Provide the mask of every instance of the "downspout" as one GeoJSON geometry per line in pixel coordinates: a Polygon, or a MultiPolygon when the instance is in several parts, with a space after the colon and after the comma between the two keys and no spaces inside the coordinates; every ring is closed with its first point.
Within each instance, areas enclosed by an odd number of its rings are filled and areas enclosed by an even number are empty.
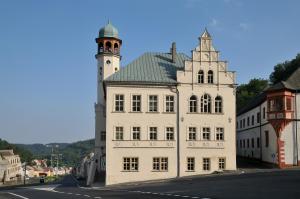
{"type": "Polygon", "coordinates": [[[176,149],[177,161],[177,171],[176,178],[179,178],[180,176],[180,135],[179,130],[180,126],[179,124],[180,120],[179,107],[179,92],[176,84],[176,91],[172,90],[172,87],[170,87],[170,91],[174,93],[176,93],[176,123],[177,135],[176,139],[177,138],[176,146],[177,150],[176,149]]]}
{"type": "Polygon", "coordinates": [[[298,123],[297,108],[297,96],[298,90],[296,90],[295,95],[295,101],[294,105],[295,109],[295,118],[296,126],[295,124],[296,128],[296,132],[295,130],[296,136],[295,136],[296,138],[296,158],[297,162],[296,165],[299,166],[299,162],[298,151],[298,123]]]}
{"type": "Polygon", "coordinates": [[[176,116],[177,116],[176,118],[177,122],[176,120],[177,127],[176,125],[177,131],[177,178],[181,177],[180,176],[180,137],[179,130],[180,126],[179,124],[180,120],[179,111],[179,92],[177,87],[176,87],[177,103],[177,109],[176,116]]]}

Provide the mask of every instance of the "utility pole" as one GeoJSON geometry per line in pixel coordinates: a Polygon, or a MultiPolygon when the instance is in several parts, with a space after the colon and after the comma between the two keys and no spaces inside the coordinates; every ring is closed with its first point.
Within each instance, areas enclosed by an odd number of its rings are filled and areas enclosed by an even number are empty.
{"type": "Polygon", "coordinates": [[[24,163],[24,186],[26,183],[26,167],[27,163],[25,161],[24,163]]]}

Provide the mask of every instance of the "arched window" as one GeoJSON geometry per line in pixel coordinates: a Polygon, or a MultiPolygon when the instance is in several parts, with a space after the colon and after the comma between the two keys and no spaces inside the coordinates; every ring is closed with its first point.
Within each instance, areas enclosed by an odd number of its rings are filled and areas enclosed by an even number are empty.
{"type": "Polygon", "coordinates": [[[204,74],[203,70],[200,70],[198,73],[198,83],[204,83],[204,74]]]}
{"type": "Polygon", "coordinates": [[[197,112],[197,97],[194,95],[190,97],[189,104],[189,112],[197,112]]]}
{"type": "Polygon", "coordinates": [[[105,44],[105,49],[106,51],[110,51],[111,53],[112,49],[112,45],[111,42],[107,41],[105,44]]]}
{"type": "Polygon", "coordinates": [[[115,43],[114,46],[114,51],[115,53],[119,53],[119,48],[118,43],[115,43]]]}
{"type": "Polygon", "coordinates": [[[209,69],[207,79],[207,83],[212,84],[213,84],[213,72],[214,71],[210,70],[209,69]]]}
{"type": "Polygon", "coordinates": [[[98,50],[99,54],[101,52],[103,52],[103,43],[101,41],[98,46],[98,50]]]}
{"type": "Polygon", "coordinates": [[[201,98],[201,112],[206,113],[211,113],[211,98],[208,94],[204,94],[201,98]]]}
{"type": "Polygon", "coordinates": [[[215,113],[222,113],[223,112],[222,107],[222,100],[221,96],[217,96],[215,99],[215,113]]]}

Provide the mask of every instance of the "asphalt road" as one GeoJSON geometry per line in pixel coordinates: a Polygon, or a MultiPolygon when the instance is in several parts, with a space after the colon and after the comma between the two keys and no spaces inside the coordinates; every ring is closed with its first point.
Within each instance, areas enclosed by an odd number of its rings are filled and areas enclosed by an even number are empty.
{"type": "Polygon", "coordinates": [[[66,176],[60,184],[54,185],[48,185],[7,190],[0,191],[0,199],[79,199],[83,198],[98,199],[115,199],[119,198],[132,199],[148,198],[165,199],[187,198],[200,199],[256,199],[262,198],[283,199],[296,199],[300,198],[300,170],[286,170],[279,171],[233,175],[214,176],[190,178],[175,180],[167,182],[127,185],[115,187],[104,188],[93,188],[79,187],[72,176],[66,176]]]}

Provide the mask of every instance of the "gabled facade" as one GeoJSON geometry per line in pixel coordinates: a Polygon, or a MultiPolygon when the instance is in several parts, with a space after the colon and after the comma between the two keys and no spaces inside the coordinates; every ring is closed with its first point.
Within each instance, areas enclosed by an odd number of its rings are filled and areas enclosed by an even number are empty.
{"type": "Polygon", "coordinates": [[[278,167],[283,168],[294,166],[299,166],[300,162],[300,150],[299,146],[300,142],[299,134],[300,128],[299,118],[300,110],[300,97],[299,93],[300,87],[300,66],[286,81],[282,81],[272,86],[259,95],[243,109],[237,114],[237,143],[238,155],[241,156],[258,159],[262,161],[272,163],[278,165],[278,167]]]}
{"type": "Polygon", "coordinates": [[[91,173],[105,173],[106,185],[129,182],[170,178],[211,173],[215,171],[236,169],[235,128],[235,73],[227,70],[227,62],[219,60],[219,52],[214,49],[210,35],[206,29],[199,39],[199,44],[192,52],[191,58],[184,54],[176,52],[176,47],[174,42],[169,53],[146,53],[124,67],[120,67],[120,41],[116,28],[109,24],[100,30],[99,38],[95,39],[99,45],[96,57],[98,61],[98,100],[95,106],[96,110],[96,134],[95,165],[96,171],[91,173]],[[117,50],[110,48],[116,45],[117,50]]]}

